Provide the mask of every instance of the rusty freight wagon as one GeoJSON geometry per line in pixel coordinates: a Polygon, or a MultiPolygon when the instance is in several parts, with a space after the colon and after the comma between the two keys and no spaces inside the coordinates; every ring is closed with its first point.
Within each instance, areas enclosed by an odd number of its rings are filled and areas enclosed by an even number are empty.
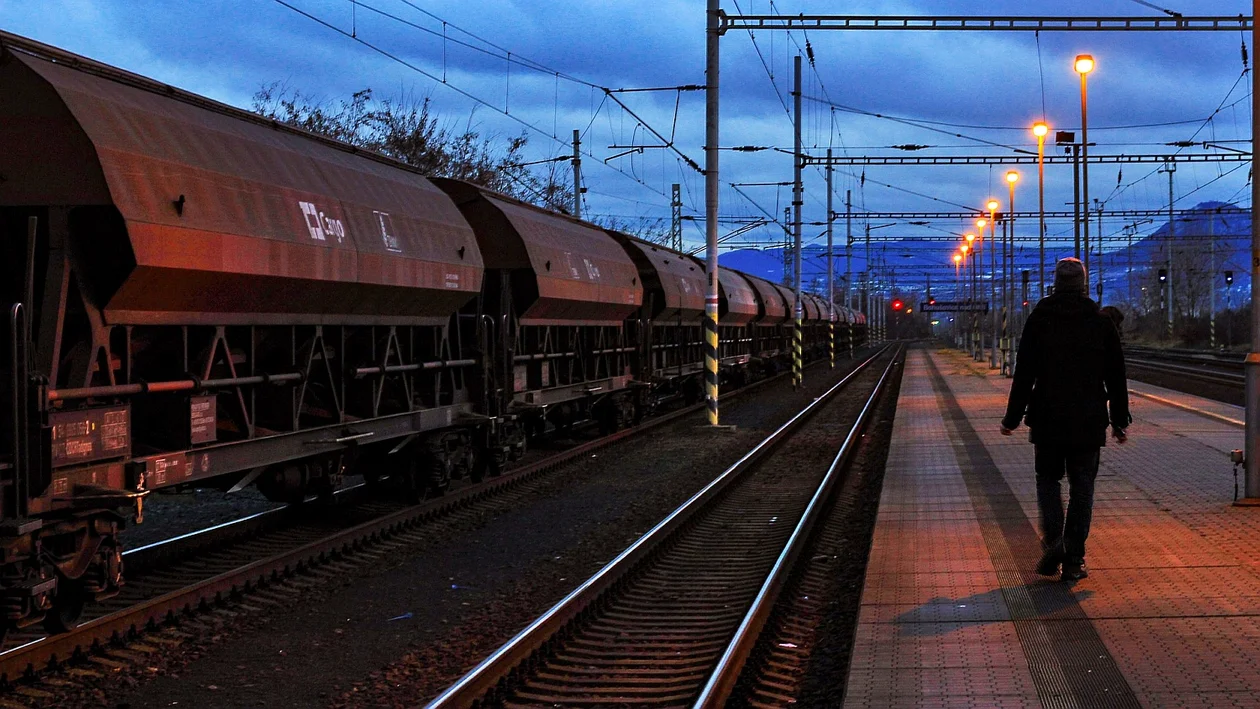
{"type": "Polygon", "coordinates": [[[0,489],[0,595],[9,627],[41,618],[54,630],[74,620],[84,601],[113,594],[121,583],[120,507],[135,505],[152,490],[212,478],[255,483],[269,496],[282,501],[331,490],[356,457],[394,458],[402,472],[437,478],[476,469],[497,444],[484,441],[484,391],[478,385],[479,319],[475,311],[484,272],[477,236],[448,196],[417,172],[143,78],[7,36],[0,51],[0,212],[0,299],[10,304],[3,356],[3,485],[0,489]]]}

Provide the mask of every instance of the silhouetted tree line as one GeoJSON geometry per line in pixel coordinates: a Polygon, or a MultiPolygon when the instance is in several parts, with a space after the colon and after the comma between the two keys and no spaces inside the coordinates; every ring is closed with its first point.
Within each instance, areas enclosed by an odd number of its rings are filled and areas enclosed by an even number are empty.
{"type": "Polygon", "coordinates": [[[1169,273],[1163,246],[1132,273],[1132,284],[1128,293],[1112,291],[1104,294],[1104,305],[1117,305],[1127,316],[1123,327],[1126,338],[1134,343],[1207,349],[1211,343],[1211,291],[1216,291],[1216,315],[1215,344],[1217,348],[1240,347],[1250,339],[1250,301],[1242,281],[1235,281],[1231,288],[1223,276],[1229,270],[1236,276],[1245,275],[1234,254],[1221,243],[1213,260],[1208,250],[1210,246],[1202,241],[1180,240],[1173,249],[1173,268],[1169,273]],[[1166,281],[1160,281],[1161,270],[1173,283],[1173,328],[1169,335],[1166,281]]]}

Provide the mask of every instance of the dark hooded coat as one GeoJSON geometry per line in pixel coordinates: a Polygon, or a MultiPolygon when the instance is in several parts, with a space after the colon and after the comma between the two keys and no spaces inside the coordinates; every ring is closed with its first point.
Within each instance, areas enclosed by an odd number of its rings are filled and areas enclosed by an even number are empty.
{"type": "Polygon", "coordinates": [[[1030,428],[1032,443],[1074,447],[1100,447],[1105,445],[1107,424],[1123,430],[1130,422],[1125,365],[1118,332],[1110,319],[1101,313],[1098,304],[1083,294],[1063,291],[1040,301],[1030,314],[1024,328],[1003,426],[1015,430],[1023,418],[1030,428]]]}

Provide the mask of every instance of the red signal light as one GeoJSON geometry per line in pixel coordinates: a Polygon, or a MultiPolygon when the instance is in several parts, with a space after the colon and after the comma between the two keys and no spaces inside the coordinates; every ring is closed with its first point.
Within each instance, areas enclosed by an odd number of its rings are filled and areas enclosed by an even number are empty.
{"type": "Polygon", "coordinates": [[[901,311],[904,307],[904,303],[899,299],[894,299],[891,304],[892,309],[895,311],[901,311]]]}

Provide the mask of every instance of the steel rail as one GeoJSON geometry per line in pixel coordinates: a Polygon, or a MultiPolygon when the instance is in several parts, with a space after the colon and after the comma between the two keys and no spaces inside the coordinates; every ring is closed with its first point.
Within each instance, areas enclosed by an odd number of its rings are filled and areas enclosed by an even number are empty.
{"type": "Polygon", "coordinates": [[[1177,348],[1166,349],[1136,346],[1125,346],[1125,353],[1153,359],[1197,363],[1241,369],[1245,362],[1245,357],[1239,353],[1177,348]]]}
{"type": "Polygon", "coordinates": [[[892,345],[886,345],[863,361],[828,390],[805,407],[635,541],[615,558],[513,637],[430,702],[429,709],[471,706],[496,687],[547,642],[588,609],[653,552],[664,544],[681,528],[714,500],[831,399],[835,393],[844,389],[876,359],[885,353],[892,345]]]}
{"type": "Polygon", "coordinates": [[[836,481],[843,476],[896,365],[905,353],[902,345],[890,361],[864,405],[821,482],[733,637],[709,677],[700,695],[693,704],[694,708],[723,707],[734,690],[746,662],[753,650],[769,617],[801,554],[809,545],[813,529],[829,501],[836,481]]]}
{"type": "MultiPolygon", "coordinates": [[[[629,428],[574,447],[547,458],[443,496],[345,529],[321,539],[253,562],[130,607],[85,622],[65,633],[42,637],[0,653],[0,681],[7,682],[37,675],[40,671],[127,639],[191,610],[214,603],[329,558],[353,553],[366,544],[390,537],[516,487],[603,447],[660,427],[704,409],[703,403],[666,414],[629,428]]],[[[226,535],[238,537],[278,521],[293,511],[288,507],[258,514],[135,549],[127,560],[139,566],[154,567],[179,557],[189,548],[208,548],[226,535]]],[[[730,392],[722,398],[730,401],[788,376],[780,374],[730,392]]]]}
{"type": "Polygon", "coordinates": [[[1165,373],[1199,380],[1211,383],[1235,386],[1242,386],[1245,382],[1245,376],[1242,372],[1216,371],[1206,370],[1199,367],[1135,358],[1126,358],[1126,365],[1132,368],[1165,373]]]}

